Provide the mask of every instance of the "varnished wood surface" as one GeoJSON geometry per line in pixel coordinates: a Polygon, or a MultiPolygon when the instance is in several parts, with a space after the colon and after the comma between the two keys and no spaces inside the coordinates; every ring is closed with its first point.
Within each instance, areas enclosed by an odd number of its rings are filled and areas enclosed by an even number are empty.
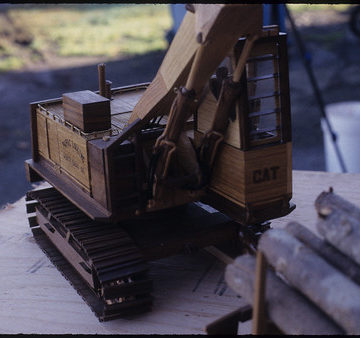
{"type": "MultiPolygon", "coordinates": [[[[145,85],[140,87],[135,90],[125,90],[113,93],[112,99],[110,103],[111,113],[111,122],[113,126],[122,130],[127,123],[130,117],[131,113],[135,106],[138,101],[145,91],[145,85]]],[[[50,112],[58,116],[63,119],[64,117],[64,111],[61,98],[60,99],[42,103],[40,104],[50,112]]]]}
{"type": "MultiPolygon", "coordinates": [[[[184,255],[161,260],[151,264],[151,276],[154,281],[154,306],[152,312],[124,319],[100,323],[82,299],[51,263],[35,242],[27,223],[24,198],[0,211],[0,266],[1,270],[0,279],[1,286],[0,297],[0,333],[25,333],[120,334],[202,334],[206,325],[218,318],[242,306],[244,302],[225,286],[223,279],[224,265],[202,251],[193,255],[184,255]]],[[[293,171],[293,201],[298,207],[289,215],[271,223],[273,227],[283,227],[290,221],[297,221],[314,231],[317,217],[314,205],[315,198],[323,191],[332,186],[337,194],[360,206],[360,174],[343,174],[303,171],[293,171]]],[[[250,334],[248,323],[243,323],[238,330],[250,334]]]]}
{"type": "Polygon", "coordinates": [[[271,199],[280,198],[287,193],[291,193],[291,189],[288,189],[288,183],[291,182],[291,176],[287,169],[291,165],[289,159],[291,155],[291,143],[287,143],[266,148],[252,150],[244,152],[224,143],[214,168],[213,177],[211,183],[211,188],[222,195],[233,200],[237,203],[244,205],[246,203],[259,203],[271,199]]]}

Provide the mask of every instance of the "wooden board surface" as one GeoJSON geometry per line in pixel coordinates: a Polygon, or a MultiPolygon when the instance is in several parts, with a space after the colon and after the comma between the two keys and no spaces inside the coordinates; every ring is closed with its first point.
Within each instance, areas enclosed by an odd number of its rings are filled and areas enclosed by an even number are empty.
{"type": "MultiPolygon", "coordinates": [[[[24,198],[0,211],[0,267],[1,271],[0,278],[0,333],[30,333],[110,334],[202,334],[206,325],[245,304],[223,283],[224,264],[202,251],[196,254],[179,256],[161,260],[151,264],[151,276],[154,281],[154,304],[152,312],[123,319],[100,323],[82,299],[51,263],[35,242],[27,223],[24,198]]],[[[314,231],[317,217],[313,203],[320,192],[332,186],[337,194],[360,206],[360,174],[343,174],[303,171],[293,171],[293,201],[298,207],[289,215],[271,223],[273,227],[284,227],[289,220],[298,221],[314,231]]],[[[249,327],[248,323],[239,327],[240,331],[249,327]]]]}

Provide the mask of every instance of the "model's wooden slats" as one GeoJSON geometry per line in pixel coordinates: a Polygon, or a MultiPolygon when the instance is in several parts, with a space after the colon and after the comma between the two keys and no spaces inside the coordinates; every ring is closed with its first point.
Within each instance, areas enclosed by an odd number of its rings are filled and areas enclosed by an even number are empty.
{"type": "Polygon", "coordinates": [[[64,118],[64,111],[62,106],[62,102],[58,103],[56,103],[45,105],[46,110],[47,109],[54,114],[60,116],[62,118],[64,118]]]}
{"type": "Polygon", "coordinates": [[[223,146],[219,149],[219,153],[214,166],[210,187],[213,188],[222,195],[231,196],[242,204],[245,200],[245,169],[244,152],[224,143],[223,146]]]}
{"type": "Polygon", "coordinates": [[[58,135],[57,124],[54,120],[48,119],[46,119],[47,134],[49,135],[48,140],[49,153],[49,157],[53,162],[57,163],[60,163],[60,152],[58,139],[58,135]]]}
{"type": "Polygon", "coordinates": [[[129,113],[128,117],[127,115],[128,120],[130,116],[132,111],[139,100],[145,91],[145,89],[141,89],[133,92],[121,92],[113,95],[113,99],[111,102],[111,115],[114,115],[124,113],[129,113]]]}
{"type": "MultiPolygon", "coordinates": [[[[145,91],[145,89],[148,84],[147,83],[138,89],[132,91],[130,90],[133,86],[121,87],[113,90],[113,98],[110,103],[111,111],[111,122],[112,126],[121,131],[128,123],[132,110],[145,91]]],[[[46,110],[63,120],[64,118],[64,112],[61,98],[56,100],[41,101],[40,103],[46,110]]],[[[50,158],[54,160],[54,162],[58,163],[58,157],[57,143],[53,137],[49,141],[48,150],[45,149],[44,142],[38,145],[42,147],[39,151],[45,156],[47,151],[50,151],[50,158]]],[[[47,118],[48,129],[56,126],[58,122],[51,119],[52,118],[47,118]]],[[[45,130],[40,124],[39,129],[40,133],[45,130]]],[[[36,123],[44,124],[44,116],[41,121],[36,123]]],[[[53,134],[53,130],[49,132],[53,134]]]]}
{"type": "Polygon", "coordinates": [[[120,130],[124,129],[127,124],[129,118],[131,114],[132,113],[123,113],[116,115],[112,115],[112,125],[119,129],[120,130]]]}
{"type": "Polygon", "coordinates": [[[281,145],[245,152],[224,143],[215,165],[211,183],[211,188],[218,193],[230,199],[234,200],[241,205],[248,203],[280,197],[287,191],[289,176],[288,172],[289,158],[288,154],[291,150],[288,145],[281,145]]]}
{"type": "Polygon", "coordinates": [[[38,149],[39,153],[45,157],[45,158],[49,158],[48,141],[46,123],[46,119],[43,115],[37,114],[36,121],[37,119],[37,129],[38,149]]]}
{"type": "Polygon", "coordinates": [[[133,108],[133,106],[119,98],[115,98],[115,99],[111,101],[111,113],[112,117],[117,114],[121,114],[131,112],[133,108]]]}

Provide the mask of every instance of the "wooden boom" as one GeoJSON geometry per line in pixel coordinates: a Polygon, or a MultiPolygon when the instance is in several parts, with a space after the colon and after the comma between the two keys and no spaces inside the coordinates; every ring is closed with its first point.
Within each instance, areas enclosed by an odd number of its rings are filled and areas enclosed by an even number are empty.
{"type": "Polygon", "coordinates": [[[187,12],[181,25],[154,79],[135,107],[130,118],[129,124],[138,119],[147,121],[156,116],[169,114],[171,104],[175,97],[174,88],[186,83],[195,54],[201,47],[205,48],[199,67],[194,75],[194,92],[199,92],[221,61],[228,55],[230,48],[234,46],[239,37],[260,32],[262,28],[262,16],[261,5],[227,4],[198,4],[194,5],[195,13],[187,12]]]}

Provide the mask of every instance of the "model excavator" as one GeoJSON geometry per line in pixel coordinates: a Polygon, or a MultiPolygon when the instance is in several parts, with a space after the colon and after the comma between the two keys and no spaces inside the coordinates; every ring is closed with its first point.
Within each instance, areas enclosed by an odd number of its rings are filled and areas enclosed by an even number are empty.
{"type": "Polygon", "coordinates": [[[111,82],[105,79],[105,65],[99,64],[99,92],[86,90],[63,94],[62,98],[31,103],[32,159],[25,162],[28,181],[33,182],[46,180],[52,187],[27,192],[29,222],[35,237],[53,261],[84,297],[102,321],[126,314],[150,309],[152,284],[147,274],[147,261],[211,246],[216,248],[246,242],[245,234],[254,234],[266,230],[268,220],[286,215],[293,210],[291,168],[291,131],[286,36],[275,26],[262,27],[262,5],[228,4],[186,4],[187,13],[152,82],[111,89],[111,82]],[[78,287],[82,281],[87,287],[78,287]]]}

